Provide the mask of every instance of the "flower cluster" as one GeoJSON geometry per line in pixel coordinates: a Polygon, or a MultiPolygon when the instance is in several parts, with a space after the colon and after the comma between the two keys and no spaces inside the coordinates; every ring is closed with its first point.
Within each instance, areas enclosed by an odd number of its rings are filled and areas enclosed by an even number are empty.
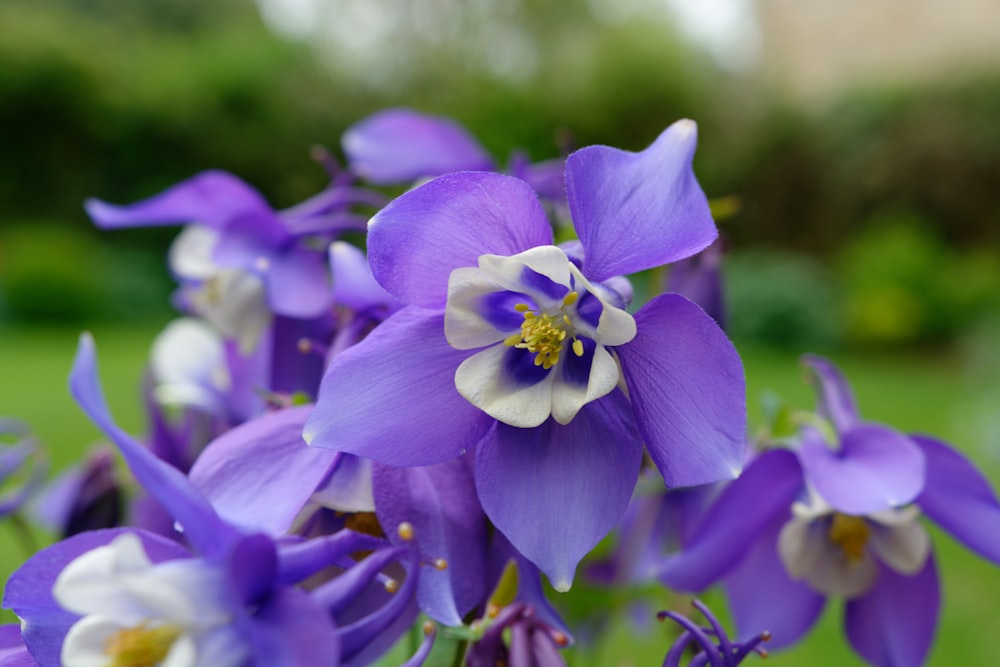
{"type": "MultiPolygon", "coordinates": [[[[677,121],[639,153],[594,145],[539,164],[517,153],[502,170],[468,132],[450,120],[394,108],[350,127],[343,137],[344,168],[325,150],[315,155],[330,177],[321,192],[291,208],[275,211],[256,190],[231,174],[209,170],[136,204],[88,201],[86,211],[101,229],[182,224],[168,257],[181,313],[154,341],[143,396],[149,431],[140,439],[120,429],[103,397],[93,337],[83,334],[70,375],[71,393],[125,462],[139,493],[131,493],[109,447],[101,448],[40,492],[42,465],[16,475],[37,449],[26,439],[0,452],[0,481],[16,477],[0,514],[16,513],[35,494],[30,513],[60,539],[29,557],[7,582],[3,603],[21,623],[0,627],[0,665],[151,667],[374,665],[397,643],[409,646],[396,665],[431,665],[436,652],[454,650],[453,664],[558,667],[588,634],[566,621],[552,599],[578,582],[620,588],[653,582],[684,592],[724,583],[739,635],[734,640],[697,600],[709,628],[667,610],[683,632],[661,655],[675,667],[693,647],[689,665],[729,666],[770,648],[789,646],[805,634],[830,596],[845,598],[848,639],[862,657],[878,667],[922,665],[937,621],[940,594],[930,540],[918,517],[927,515],[980,555],[1000,563],[1000,504],[974,465],[942,442],[861,419],[846,381],[829,360],[804,358],[820,396],[816,413],[799,416],[794,438],[748,446],[743,362],[723,331],[722,252],[710,206],[691,169],[698,131],[692,120],[677,121]],[[663,292],[636,304],[632,276],[673,265],[663,292]],[[364,232],[366,253],[344,239],[345,232],[364,232]],[[391,201],[377,187],[413,186],[391,201]],[[579,567],[614,529],[607,550],[579,567]]],[[[15,422],[1,422],[0,433],[24,434],[15,422]]]]}

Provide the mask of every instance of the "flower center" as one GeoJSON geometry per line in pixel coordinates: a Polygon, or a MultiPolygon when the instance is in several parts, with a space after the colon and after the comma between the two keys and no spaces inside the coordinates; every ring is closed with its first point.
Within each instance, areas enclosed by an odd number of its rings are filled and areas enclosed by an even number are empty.
{"type": "Polygon", "coordinates": [[[864,548],[870,536],[870,529],[865,519],[861,517],[835,513],[827,535],[831,542],[840,548],[848,563],[856,563],[862,560],[864,553],[864,548]]]}
{"type": "MultiPolygon", "coordinates": [[[[536,355],[534,361],[535,366],[541,366],[546,370],[552,368],[558,361],[568,335],[567,329],[573,331],[573,323],[565,310],[579,299],[579,293],[572,291],[565,295],[559,310],[554,314],[534,312],[527,303],[516,304],[515,310],[523,313],[524,318],[520,334],[514,334],[505,339],[505,345],[528,350],[536,355]]],[[[571,335],[573,352],[579,357],[584,353],[583,342],[571,335]]]]}
{"type": "Polygon", "coordinates": [[[181,635],[179,627],[168,625],[150,627],[145,622],[135,627],[122,630],[109,637],[105,643],[105,652],[112,660],[109,667],[155,667],[165,660],[175,640],[181,635]]]}

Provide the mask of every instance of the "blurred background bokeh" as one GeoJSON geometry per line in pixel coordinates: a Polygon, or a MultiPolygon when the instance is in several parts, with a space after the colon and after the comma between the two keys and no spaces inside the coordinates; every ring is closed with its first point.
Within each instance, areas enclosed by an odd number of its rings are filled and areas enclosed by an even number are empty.
{"type": "MultiPolygon", "coordinates": [[[[700,124],[696,172],[710,198],[727,197],[733,213],[719,222],[726,239],[731,335],[746,359],[753,417],[767,388],[802,408],[812,403],[793,361],[804,350],[830,354],[853,376],[865,416],[949,438],[1000,480],[1000,5],[993,0],[424,0],[4,0],[0,5],[0,413],[24,417],[53,450],[58,467],[77,457],[96,434],[74,410],[63,388],[78,330],[92,328],[102,349],[112,404],[134,430],[143,429],[136,388],[152,335],[171,317],[164,253],[176,229],[150,229],[100,233],[92,228],[80,205],[88,195],[120,203],[141,199],[206,168],[226,168],[259,188],[278,207],[289,206],[323,187],[327,176],[308,156],[314,144],[337,151],[344,128],[382,107],[402,105],[460,120],[502,162],[517,148],[540,160],[592,142],[640,150],[674,119],[690,116],[700,124]]],[[[942,555],[948,614],[931,664],[990,663],[993,652],[974,652],[1000,625],[1000,576],[956,550],[942,555]]],[[[860,665],[837,636],[839,622],[833,613],[805,647],[773,659],[776,665],[860,665]]],[[[601,653],[576,655],[580,665],[653,665],[630,638],[601,653]]]]}

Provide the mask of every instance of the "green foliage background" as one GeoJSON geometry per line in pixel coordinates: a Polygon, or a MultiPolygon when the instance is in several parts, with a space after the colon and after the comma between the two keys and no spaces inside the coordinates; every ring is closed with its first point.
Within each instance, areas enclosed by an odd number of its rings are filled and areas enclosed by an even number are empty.
{"type": "MultiPolygon", "coordinates": [[[[855,384],[865,416],[952,439],[998,480],[1000,369],[1000,209],[995,195],[1000,173],[1000,74],[983,71],[924,86],[856,90],[825,107],[803,110],[760,82],[749,82],[718,70],[665,22],[640,16],[611,24],[599,21],[588,0],[510,0],[495,7],[537,50],[537,66],[528,77],[504,77],[467,55],[469,43],[413,33],[384,46],[409,69],[392,87],[373,85],[379,74],[348,58],[325,64],[310,43],[283,39],[267,29],[251,0],[5,0],[0,6],[0,364],[0,413],[23,416],[53,450],[58,468],[76,459],[97,435],[63,390],[79,327],[96,327],[110,401],[128,431],[144,429],[136,390],[149,343],[170,314],[164,251],[176,230],[154,229],[99,233],[88,222],[80,205],[89,195],[123,203],[146,197],[203,169],[226,168],[256,186],[280,209],[324,187],[325,175],[307,156],[316,143],[338,152],[339,136],[348,125],[385,106],[404,105],[458,119],[502,162],[517,147],[540,159],[592,142],[639,150],[679,116],[697,119],[701,138],[695,168],[709,197],[732,195],[740,201],[737,214],[719,222],[731,251],[727,269],[733,337],[746,361],[752,407],[767,388],[803,408],[812,403],[793,366],[798,351],[835,351],[855,384]]],[[[993,651],[981,631],[995,625],[997,572],[935,536],[941,555],[947,613],[932,664],[991,663],[993,651]]],[[[662,633],[637,641],[620,620],[609,644],[577,650],[577,665],[653,664],[666,644],[662,633]]],[[[835,615],[829,615],[815,636],[793,652],[772,658],[775,665],[860,665],[842,642],[835,615]]],[[[14,567],[20,556],[9,549],[4,568],[14,567]]],[[[455,34],[475,28],[456,19],[455,34]]],[[[602,599],[620,618],[627,612],[602,599]]]]}

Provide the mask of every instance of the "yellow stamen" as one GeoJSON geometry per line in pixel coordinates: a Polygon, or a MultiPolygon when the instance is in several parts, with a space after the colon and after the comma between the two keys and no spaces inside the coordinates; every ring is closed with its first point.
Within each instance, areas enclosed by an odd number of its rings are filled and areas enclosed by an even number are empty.
{"type": "Polygon", "coordinates": [[[165,660],[175,640],[180,636],[181,632],[176,626],[166,625],[152,627],[143,623],[135,627],[118,631],[109,637],[105,643],[105,654],[113,660],[108,667],[155,667],[165,660]]]}
{"type": "Polygon", "coordinates": [[[867,542],[870,536],[870,529],[865,519],[861,517],[835,513],[828,532],[828,537],[832,543],[839,547],[848,563],[853,564],[862,560],[867,542]]]}
{"type": "MultiPolygon", "coordinates": [[[[515,305],[515,310],[522,313],[524,317],[519,334],[512,334],[503,341],[506,346],[524,349],[535,354],[534,365],[549,370],[558,363],[566,339],[572,335],[566,329],[572,329],[572,320],[563,310],[578,301],[580,295],[574,291],[565,296],[559,312],[553,315],[534,312],[528,304],[522,303],[515,305]]],[[[577,356],[583,356],[583,344],[573,335],[572,349],[577,356]]]]}
{"type": "Polygon", "coordinates": [[[415,532],[412,524],[408,522],[402,522],[397,527],[397,533],[400,538],[405,541],[410,541],[414,539],[415,532]]]}

